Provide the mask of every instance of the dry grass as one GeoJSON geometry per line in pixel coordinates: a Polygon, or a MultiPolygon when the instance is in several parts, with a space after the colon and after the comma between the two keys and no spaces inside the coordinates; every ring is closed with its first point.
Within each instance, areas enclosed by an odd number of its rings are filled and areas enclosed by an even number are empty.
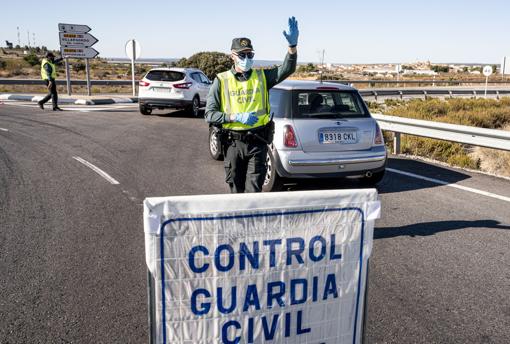
{"type": "MultiPolygon", "coordinates": [[[[485,128],[510,130],[510,98],[504,98],[500,100],[488,99],[453,99],[441,100],[437,99],[401,101],[394,101],[390,100],[381,106],[370,103],[371,110],[379,112],[381,111],[388,115],[427,120],[485,128]]],[[[407,135],[402,135],[401,148],[402,153],[421,156],[465,168],[476,169],[502,176],[510,176],[510,153],[501,151],[465,145],[452,142],[431,139],[407,135]]],[[[392,145],[392,135],[385,134],[388,146],[392,145]]]]}
{"type": "MultiPolygon", "coordinates": [[[[493,174],[505,176],[510,178],[510,152],[507,152],[488,148],[476,147],[472,153],[470,154],[471,158],[480,162],[480,170],[493,174]]],[[[510,125],[507,125],[504,130],[510,131],[510,125]]]]}

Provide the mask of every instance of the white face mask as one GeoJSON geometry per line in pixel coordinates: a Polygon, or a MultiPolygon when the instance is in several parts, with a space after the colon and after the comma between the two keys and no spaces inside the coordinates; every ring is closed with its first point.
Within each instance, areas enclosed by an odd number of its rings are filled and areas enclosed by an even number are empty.
{"type": "Polygon", "coordinates": [[[239,58],[241,57],[235,56],[235,63],[236,67],[242,71],[242,72],[246,72],[250,70],[252,68],[253,64],[253,60],[251,57],[251,59],[247,57],[244,59],[239,58]]]}

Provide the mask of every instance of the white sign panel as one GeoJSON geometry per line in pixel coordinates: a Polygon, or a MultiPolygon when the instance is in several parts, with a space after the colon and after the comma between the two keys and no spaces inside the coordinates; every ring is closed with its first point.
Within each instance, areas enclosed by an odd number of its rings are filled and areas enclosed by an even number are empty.
{"type": "Polygon", "coordinates": [[[60,44],[61,46],[72,47],[90,47],[94,45],[98,41],[95,37],[88,33],[75,33],[59,32],[60,44]]]}
{"type": "Polygon", "coordinates": [[[93,48],[91,48],[63,47],[61,47],[61,55],[65,57],[76,58],[93,58],[95,57],[100,53],[93,48]]]}
{"type": "Polygon", "coordinates": [[[126,42],[125,48],[126,54],[131,60],[135,60],[139,58],[140,57],[141,49],[140,43],[136,40],[133,39],[126,42]],[[134,56],[133,53],[133,44],[134,46],[134,56]]]}
{"type": "Polygon", "coordinates": [[[91,30],[90,26],[78,24],[70,24],[58,23],[59,31],[73,33],[77,33],[75,32],[81,33],[85,33],[91,30]]]}
{"type": "Polygon", "coordinates": [[[379,216],[380,207],[375,189],[343,190],[199,196],[188,196],[146,199],[144,203],[144,228],[146,235],[146,261],[154,283],[152,308],[156,314],[150,327],[157,343],[208,343],[323,343],[327,344],[360,343],[368,258],[372,249],[374,220],[379,216]]]}
{"type": "Polygon", "coordinates": [[[487,65],[483,67],[483,75],[486,75],[484,76],[489,77],[493,72],[493,67],[489,65],[487,65]]]}
{"type": "Polygon", "coordinates": [[[505,75],[509,75],[510,73],[510,58],[508,57],[503,57],[500,69],[500,73],[505,75]]]}

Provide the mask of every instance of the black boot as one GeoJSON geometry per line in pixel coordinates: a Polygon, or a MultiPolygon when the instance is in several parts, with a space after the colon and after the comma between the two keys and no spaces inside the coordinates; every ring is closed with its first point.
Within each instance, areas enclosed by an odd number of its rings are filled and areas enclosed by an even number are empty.
{"type": "Polygon", "coordinates": [[[44,110],[44,104],[39,101],[38,104],[40,108],[40,109],[44,110]]]}

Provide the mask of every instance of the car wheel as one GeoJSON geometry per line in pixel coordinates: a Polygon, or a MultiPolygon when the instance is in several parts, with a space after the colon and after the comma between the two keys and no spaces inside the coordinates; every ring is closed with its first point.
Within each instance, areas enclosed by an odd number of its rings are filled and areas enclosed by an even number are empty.
{"type": "Polygon", "coordinates": [[[373,187],[380,182],[381,182],[384,177],[385,173],[385,170],[384,170],[374,173],[369,177],[366,176],[361,179],[361,183],[365,186],[373,187]]]}
{"type": "Polygon", "coordinates": [[[196,96],[193,98],[190,110],[191,114],[195,117],[199,117],[200,111],[200,100],[198,95],[194,95],[196,96]]]}
{"type": "Polygon", "coordinates": [[[264,192],[279,191],[283,188],[282,178],[278,174],[276,170],[276,165],[272,150],[269,147],[266,160],[267,168],[266,176],[262,188],[264,192]]]}
{"type": "Polygon", "coordinates": [[[209,129],[209,150],[211,157],[215,160],[223,160],[222,148],[221,143],[217,134],[218,134],[219,129],[215,126],[211,126],[209,129]]]}
{"type": "Polygon", "coordinates": [[[146,115],[151,115],[152,111],[153,110],[149,107],[143,106],[145,105],[141,105],[139,106],[140,112],[141,114],[146,115]]]}

